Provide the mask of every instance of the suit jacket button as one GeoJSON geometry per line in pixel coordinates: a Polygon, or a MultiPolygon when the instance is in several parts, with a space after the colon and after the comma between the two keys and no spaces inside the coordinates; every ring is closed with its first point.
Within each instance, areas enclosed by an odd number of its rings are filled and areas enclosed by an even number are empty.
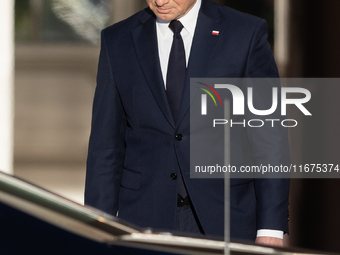
{"type": "Polygon", "coordinates": [[[172,173],[170,176],[171,180],[176,180],[177,178],[177,174],[176,173],[172,173]]]}
{"type": "Polygon", "coordinates": [[[182,134],[178,134],[177,133],[176,138],[178,141],[182,141],[183,139],[183,135],[182,134]]]}

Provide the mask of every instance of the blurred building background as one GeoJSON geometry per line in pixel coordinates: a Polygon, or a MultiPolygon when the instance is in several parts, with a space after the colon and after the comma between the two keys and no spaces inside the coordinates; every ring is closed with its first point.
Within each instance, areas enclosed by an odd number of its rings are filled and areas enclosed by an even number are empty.
{"type": "Polygon", "coordinates": [[[83,204],[83,197],[85,177],[85,165],[91,118],[92,103],[95,86],[101,29],[110,24],[120,20],[143,8],[145,4],[144,1],[128,0],[72,0],[15,0],[15,107],[14,152],[14,174],[41,186],[83,204]]]}
{"type": "MultiPolygon", "coordinates": [[[[99,52],[99,36],[101,28],[125,18],[146,6],[144,0],[15,0],[15,85],[14,174],[38,185],[81,203],[83,199],[87,146],[90,129],[92,101],[95,87],[96,71],[99,52]]],[[[340,70],[340,17],[337,12],[340,8],[340,1],[327,0],[314,2],[303,0],[216,0],[216,2],[265,18],[269,25],[269,37],[282,77],[338,77],[340,70]]],[[[340,226],[340,184],[339,180],[292,180],[290,206],[290,230],[289,244],[293,246],[340,252],[339,232],[340,226]]],[[[314,102],[313,110],[327,113],[322,121],[315,123],[306,123],[290,133],[293,163],[306,162],[331,163],[339,163],[338,149],[340,142],[338,132],[339,122],[337,97],[340,93],[325,87],[311,96],[318,97],[314,102]]]]}

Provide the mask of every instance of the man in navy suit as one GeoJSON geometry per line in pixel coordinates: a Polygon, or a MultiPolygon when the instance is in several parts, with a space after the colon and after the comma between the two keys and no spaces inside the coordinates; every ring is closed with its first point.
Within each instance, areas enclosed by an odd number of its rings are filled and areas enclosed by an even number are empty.
{"type": "MultiPolygon", "coordinates": [[[[191,179],[189,173],[190,144],[189,85],[191,77],[278,77],[278,73],[270,47],[267,42],[267,26],[265,21],[213,3],[209,0],[147,0],[149,7],[125,20],[103,30],[101,49],[93,111],[92,129],[90,138],[85,193],[85,203],[140,226],[166,230],[173,230],[213,236],[223,236],[224,217],[223,200],[223,179],[191,179]],[[170,81],[168,75],[174,67],[170,60],[175,39],[179,41],[185,55],[185,79],[181,87],[180,104],[175,118],[169,91],[170,81]],[[180,21],[179,35],[169,27],[173,20],[180,21]],[[185,195],[179,196],[181,187],[185,195]]],[[[231,237],[236,239],[255,240],[259,243],[281,245],[283,233],[288,231],[287,214],[289,186],[289,179],[231,179],[231,237]]],[[[259,164],[269,162],[274,165],[287,164],[289,160],[289,154],[287,133],[273,127],[271,133],[257,129],[247,130],[231,141],[231,163],[238,162],[259,164]],[[238,153],[233,153],[233,148],[237,147],[238,153]]]]}

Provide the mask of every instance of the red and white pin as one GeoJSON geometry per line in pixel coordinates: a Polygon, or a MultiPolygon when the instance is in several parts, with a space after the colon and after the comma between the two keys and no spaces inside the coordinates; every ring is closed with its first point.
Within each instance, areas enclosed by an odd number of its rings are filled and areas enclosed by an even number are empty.
{"type": "Polygon", "coordinates": [[[219,31],[212,31],[212,35],[219,35],[219,31]]]}

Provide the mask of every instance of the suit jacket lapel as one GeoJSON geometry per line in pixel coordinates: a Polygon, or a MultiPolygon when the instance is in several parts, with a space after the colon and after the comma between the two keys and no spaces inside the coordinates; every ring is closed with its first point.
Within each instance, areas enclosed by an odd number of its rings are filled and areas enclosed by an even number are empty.
{"type": "Polygon", "coordinates": [[[168,102],[165,89],[163,80],[159,61],[158,48],[156,29],[155,17],[150,13],[152,12],[147,8],[145,13],[141,20],[142,24],[134,29],[132,31],[132,35],[137,54],[138,59],[139,63],[149,87],[159,107],[168,121],[171,126],[175,127],[175,125],[168,102]]]}
{"type": "Polygon", "coordinates": [[[202,0],[202,4],[200,10],[193,40],[190,56],[187,72],[186,78],[186,82],[184,87],[179,115],[178,124],[181,121],[188,110],[193,96],[189,101],[190,95],[190,78],[205,77],[206,71],[216,47],[219,37],[218,35],[213,35],[212,32],[214,30],[222,32],[225,26],[219,19],[221,15],[219,11],[218,7],[209,1],[202,0]]]}
{"type": "MultiPolygon", "coordinates": [[[[220,20],[220,13],[218,7],[208,0],[203,0],[199,14],[192,45],[186,78],[186,82],[184,87],[177,125],[178,126],[189,108],[191,100],[190,97],[190,78],[200,77],[204,77],[217,44],[219,36],[213,35],[212,31],[216,30],[222,32],[225,26],[220,20]]],[[[173,119],[170,108],[168,103],[160,66],[158,52],[158,48],[155,17],[150,9],[146,9],[145,15],[141,18],[141,25],[132,30],[132,35],[139,63],[148,84],[158,105],[171,126],[175,128],[176,126],[173,119]]]]}

